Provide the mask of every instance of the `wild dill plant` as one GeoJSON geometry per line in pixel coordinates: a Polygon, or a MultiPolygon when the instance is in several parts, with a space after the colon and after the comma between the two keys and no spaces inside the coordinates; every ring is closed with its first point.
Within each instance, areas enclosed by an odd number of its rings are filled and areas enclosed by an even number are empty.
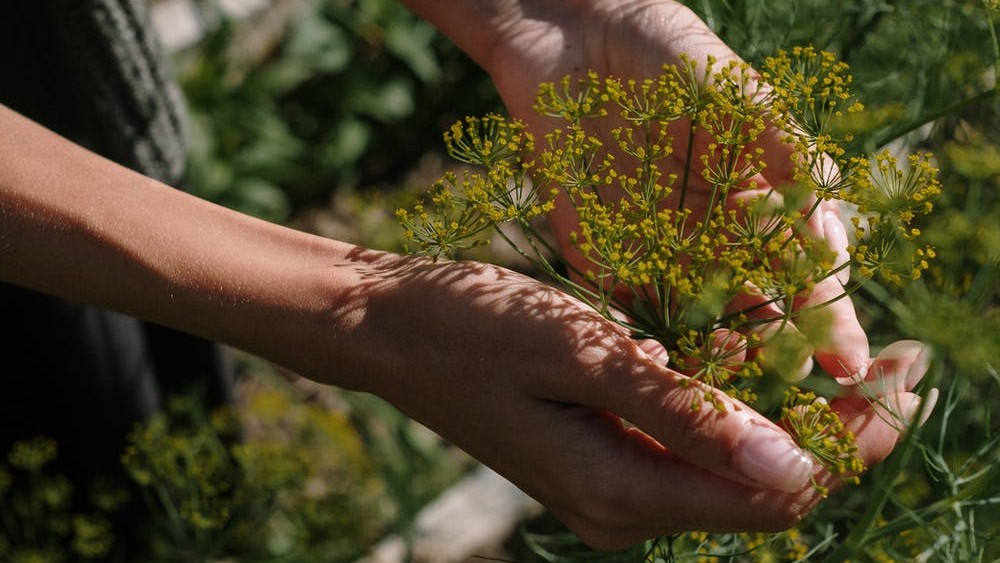
{"type": "Polygon", "coordinates": [[[127,500],[127,491],[113,486],[103,486],[97,482],[91,489],[91,510],[83,510],[79,502],[74,501],[74,485],[66,476],[54,471],[52,467],[58,456],[58,446],[54,440],[40,436],[29,440],[15,443],[7,454],[7,463],[0,463],[0,560],[18,562],[57,563],[65,561],[83,561],[102,560],[111,554],[115,541],[110,516],[119,510],[127,500]]]}
{"type": "Polygon", "coordinates": [[[759,75],[744,63],[685,60],[680,66],[666,65],[660,75],[642,80],[588,75],[541,85],[535,111],[561,123],[537,146],[522,122],[494,114],[463,119],[445,134],[445,145],[453,158],[477,168],[462,175],[446,174],[413,209],[401,209],[396,214],[417,251],[442,259],[484,242],[486,233],[495,232],[569,292],[640,339],[655,339],[669,351],[669,366],[689,376],[693,408],[725,408],[708,390],[713,387],[752,404],[763,389],[771,397],[775,383],[786,389],[784,408],[772,406],[800,445],[832,472],[851,479],[862,469],[853,441],[822,398],[787,386],[801,376],[800,367],[827,335],[821,330],[792,330],[795,321],[821,319],[823,307],[847,295],[872,276],[898,285],[921,276],[935,252],[922,242],[914,218],[929,213],[940,188],[930,155],[916,153],[900,162],[892,154],[849,155],[846,145],[854,139],[838,125],[864,109],[851,95],[847,65],[812,47],[798,47],[766,58],[759,75]],[[844,256],[810,230],[826,200],[854,209],[854,239],[844,256]],[[558,208],[573,210],[579,222],[568,234],[570,248],[557,251],[535,219],[558,208]],[[820,282],[834,277],[843,291],[815,307],[794,306],[820,282]],[[766,186],[760,181],[770,162],[791,162],[791,177],[784,185],[766,186]],[[517,243],[508,235],[511,225],[521,232],[517,243]],[[760,377],[768,371],[781,377],[760,377]]]}
{"type": "Polygon", "coordinates": [[[376,538],[384,516],[376,499],[381,490],[359,438],[343,414],[306,401],[282,385],[262,385],[247,392],[245,407],[223,407],[207,413],[192,396],[172,399],[165,412],[138,426],[131,435],[122,464],[138,487],[155,520],[149,531],[149,557],[154,560],[184,561],[228,557],[251,561],[304,560],[351,561],[376,538]]]}

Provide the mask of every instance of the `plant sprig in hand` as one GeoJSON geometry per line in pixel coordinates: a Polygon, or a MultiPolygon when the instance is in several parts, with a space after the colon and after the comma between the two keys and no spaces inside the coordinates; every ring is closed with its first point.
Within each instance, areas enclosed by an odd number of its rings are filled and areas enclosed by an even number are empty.
{"type": "Polygon", "coordinates": [[[717,388],[752,405],[775,381],[785,388],[785,400],[773,408],[800,445],[828,469],[847,478],[861,470],[852,436],[835,419],[825,401],[789,385],[802,376],[801,365],[828,334],[821,330],[800,332],[789,327],[808,314],[810,327],[822,326],[823,307],[848,294],[873,275],[896,284],[920,277],[935,251],[919,242],[918,216],[928,213],[940,188],[929,155],[906,156],[906,167],[888,151],[871,156],[847,154],[851,134],[838,128],[845,115],[864,111],[849,91],[850,74],[832,55],[804,46],[769,57],[760,76],[744,63],[684,60],[682,66],[665,66],[660,76],[639,81],[589,75],[541,85],[535,111],[561,121],[539,148],[522,122],[493,114],[457,122],[444,137],[449,153],[459,161],[478,166],[478,172],[449,173],[431,188],[425,202],[396,214],[419,251],[439,259],[481,243],[494,231],[570,292],[639,339],[654,339],[668,351],[668,365],[689,377],[693,408],[725,408],[708,389],[717,388]],[[826,200],[854,208],[855,242],[841,255],[809,228],[826,200]],[[534,221],[557,208],[574,210],[578,221],[566,247],[555,248],[534,221]],[[842,280],[843,293],[813,307],[795,307],[818,283],[832,277],[842,280]],[[770,157],[790,160],[791,178],[778,189],[759,183],[770,157]],[[777,149],[764,136],[778,129],[783,145],[777,149]],[[515,242],[500,225],[513,225],[524,235],[515,242]],[[850,284],[845,274],[852,268],[858,278],[850,284]]]}

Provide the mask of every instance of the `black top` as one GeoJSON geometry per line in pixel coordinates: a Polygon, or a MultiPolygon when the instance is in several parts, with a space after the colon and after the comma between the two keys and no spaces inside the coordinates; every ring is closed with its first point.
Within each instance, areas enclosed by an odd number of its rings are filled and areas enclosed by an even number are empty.
{"type": "Polygon", "coordinates": [[[177,87],[170,79],[165,59],[149,22],[149,12],[145,0],[13,0],[4,4],[0,22],[0,102],[111,159],[164,182],[175,184],[182,178],[185,154],[183,108],[177,87]]]}
{"type": "MultiPolygon", "coordinates": [[[[12,443],[41,435],[55,438],[59,444],[59,470],[75,479],[87,479],[93,475],[119,472],[122,446],[133,425],[157,410],[164,396],[193,393],[212,405],[229,401],[231,367],[220,347],[196,337],[116,313],[71,302],[0,282],[0,327],[6,332],[0,343],[0,460],[12,443]]],[[[0,102],[90,149],[131,168],[175,186],[183,179],[185,158],[183,106],[149,22],[147,7],[142,0],[9,0],[0,5],[0,102]]]]}

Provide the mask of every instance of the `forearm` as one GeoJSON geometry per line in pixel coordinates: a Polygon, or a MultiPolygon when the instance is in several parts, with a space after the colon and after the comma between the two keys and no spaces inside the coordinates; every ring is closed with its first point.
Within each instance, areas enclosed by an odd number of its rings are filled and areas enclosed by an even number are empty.
{"type": "Polygon", "coordinates": [[[482,67],[488,69],[490,54],[499,40],[510,27],[520,21],[523,15],[523,4],[516,0],[470,0],[457,2],[437,0],[400,0],[421,17],[433,24],[482,67]]]}
{"type": "Polygon", "coordinates": [[[337,300],[349,295],[357,271],[348,255],[354,247],[270,224],[205,202],[100,158],[0,106],[0,279],[71,299],[118,310],[250,350],[295,368],[312,369],[318,350],[329,350],[329,360],[338,353],[331,343],[316,341],[342,321],[348,327],[351,320],[336,318],[337,310],[359,310],[337,300]]]}

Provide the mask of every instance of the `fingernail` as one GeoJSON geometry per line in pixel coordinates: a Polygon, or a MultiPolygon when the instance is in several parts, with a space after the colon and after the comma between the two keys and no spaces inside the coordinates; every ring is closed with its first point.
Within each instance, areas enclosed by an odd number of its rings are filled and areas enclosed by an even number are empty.
{"type": "Polygon", "coordinates": [[[868,373],[871,368],[872,362],[871,358],[866,360],[857,362],[861,367],[855,372],[849,375],[835,377],[836,382],[841,386],[845,388],[856,386],[866,380],[868,373]]]}
{"type": "Polygon", "coordinates": [[[878,354],[873,364],[877,371],[874,376],[880,380],[885,392],[910,391],[922,380],[929,367],[931,357],[930,348],[921,342],[913,340],[903,340],[892,343],[878,354]]]}
{"type": "Polygon", "coordinates": [[[900,416],[909,424],[913,424],[915,421],[918,426],[923,426],[931,415],[938,399],[939,394],[937,388],[933,388],[928,391],[925,399],[922,402],[919,396],[911,395],[906,395],[911,398],[906,404],[900,404],[900,416]],[[914,420],[918,412],[921,414],[919,421],[914,420]],[[920,406],[925,402],[925,406],[920,406]]]}
{"type": "Polygon", "coordinates": [[[931,388],[928,392],[924,400],[926,404],[922,409],[922,414],[918,424],[922,427],[929,418],[938,400],[939,394],[939,390],[936,388],[931,388]]]}
{"type": "Polygon", "coordinates": [[[749,419],[744,428],[744,434],[737,447],[736,458],[736,467],[748,478],[764,487],[789,492],[796,492],[804,488],[809,481],[813,470],[813,464],[808,455],[795,445],[788,435],[778,430],[762,426],[749,419]]]}
{"type": "Polygon", "coordinates": [[[812,373],[814,366],[814,361],[810,351],[810,356],[806,357],[800,366],[798,372],[794,375],[793,382],[801,381],[802,380],[812,373]]]}
{"type": "Polygon", "coordinates": [[[919,349],[916,357],[907,371],[905,378],[905,389],[908,390],[912,389],[921,381],[928,371],[932,354],[930,347],[921,343],[916,343],[919,349]]]}

